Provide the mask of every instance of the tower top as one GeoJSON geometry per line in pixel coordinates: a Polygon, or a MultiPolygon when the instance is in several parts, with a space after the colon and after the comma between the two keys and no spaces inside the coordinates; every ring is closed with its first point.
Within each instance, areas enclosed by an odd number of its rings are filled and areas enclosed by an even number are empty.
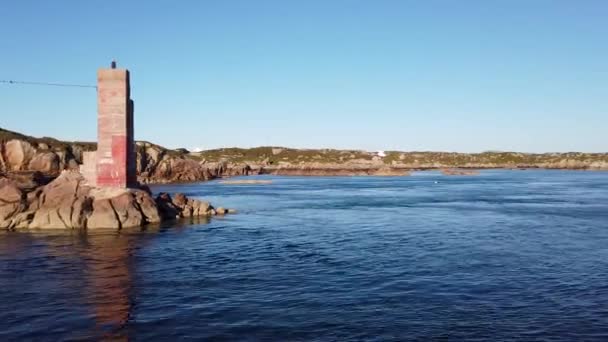
{"type": "Polygon", "coordinates": [[[111,63],[111,69],[116,69],[117,65],[117,63],[115,59],[113,59],[111,63]]]}

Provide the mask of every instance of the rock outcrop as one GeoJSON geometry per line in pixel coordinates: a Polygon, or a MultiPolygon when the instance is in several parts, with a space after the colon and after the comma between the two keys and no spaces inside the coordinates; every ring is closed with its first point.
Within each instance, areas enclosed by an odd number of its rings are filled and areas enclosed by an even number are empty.
{"type": "Polygon", "coordinates": [[[90,150],[95,148],[95,144],[91,143],[73,142],[65,142],[50,138],[36,138],[5,130],[0,127],[0,172],[31,171],[39,171],[49,175],[58,175],[62,170],[67,169],[76,170],[82,162],[82,152],[85,150],[90,150]]]}
{"type": "Polygon", "coordinates": [[[3,150],[3,155],[6,167],[8,171],[15,171],[24,170],[28,169],[30,162],[34,157],[36,152],[29,142],[21,140],[14,139],[5,143],[3,150]]]}
{"type": "Polygon", "coordinates": [[[172,198],[167,194],[160,194],[155,200],[147,189],[101,189],[88,186],[78,171],[63,171],[61,175],[47,184],[43,184],[44,178],[35,179],[34,173],[29,181],[13,177],[11,174],[0,175],[0,228],[9,229],[90,229],[139,227],[181,217],[208,216],[229,213],[229,211],[217,211],[207,202],[188,198],[182,194],[177,194],[172,198]]]}
{"type": "Polygon", "coordinates": [[[14,181],[12,181],[6,178],[0,178],[0,226],[7,227],[11,225],[16,225],[13,222],[16,218],[25,208],[27,199],[24,194],[14,181]]]}
{"type": "MultiPolygon", "coordinates": [[[[310,150],[275,147],[262,147],[247,149],[231,148],[194,152],[183,149],[167,149],[152,143],[139,141],[136,147],[136,163],[138,179],[142,184],[204,181],[217,178],[263,174],[311,176],[363,176],[367,175],[398,176],[406,175],[412,170],[444,169],[448,170],[501,168],[510,169],[530,169],[534,168],[596,170],[608,170],[608,153],[557,153],[531,154],[512,152],[457,153],[439,152],[408,152],[386,151],[381,158],[377,153],[353,150],[338,150],[324,149],[310,150]]],[[[0,171],[39,171],[47,175],[56,176],[63,170],[78,169],[83,160],[83,152],[95,150],[97,144],[82,142],[65,142],[50,138],[34,138],[0,128],[0,171]]]]}
{"type": "Polygon", "coordinates": [[[196,160],[191,157],[188,152],[182,149],[178,150],[168,150],[156,145],[145,142],[138,142],[136,151],[137,155],[136,161],[137,166],[138,180],[142,183],[168,183],[185,182],[204,181],[224,177],[238,176],[255,174],[259,174],[259,169],[253,169],[250,165],[243,163],[216,162],[210,163],[203,160],[196,160]]]}
{"type": "MultiPolygon", "coordinates": [[[[57,176],[63,170],[78,170],[83,161],[83,152],[97,149],[95,143],[75,142],[65,142],[50,138],[36,138],[5,130],[0,128],[0,172],[31,171],[38,171],[51,176],[57,176]]],[[[255,174],[260,170],[253,170],[249,164],[220,162],[209,163],[204,160],[198,160],[194,158],[184,149],[170,150],[148,142],[137,142],[136,151],[136,169],[140,183],[169,183],[203,181],[221,177],[255,174]]]]}
{"type": "MultiPolygon", "coordinates": [[[[32,170],[50,174],[59,172],[62,165],[60,157],[58,154],[51,152],[40,152],[42,153],[35,154],[29,162],[27,170],[32,170]]],[[[72,168],[76,165],[71,165],[72,168]]]]}

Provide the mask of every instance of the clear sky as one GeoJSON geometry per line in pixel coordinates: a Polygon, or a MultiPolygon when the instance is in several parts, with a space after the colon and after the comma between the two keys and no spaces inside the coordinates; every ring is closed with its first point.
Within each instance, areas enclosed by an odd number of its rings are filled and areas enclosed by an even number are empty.
{"type": "MultiPolygon", "coordinates": [[[[148,140],[170,147],[274,146],[348,148],[372,150],[436,150],[470,152],[490,150],[512,150],[528,152],[567,151],[608,152],[608,0],[509,0],[449,1],[367,0],[117,1],[45,1],[3,1],[0,7],[0,80],[14,80],[96,84],[96,68],[108,65],[113,58],[132,72],[132,91],[136,106],[136,139],[148,140]]],[[[23,86],[0,84],[0,126],[32,135],[75,140],[96,140],[96,89],[23,86]]]]}

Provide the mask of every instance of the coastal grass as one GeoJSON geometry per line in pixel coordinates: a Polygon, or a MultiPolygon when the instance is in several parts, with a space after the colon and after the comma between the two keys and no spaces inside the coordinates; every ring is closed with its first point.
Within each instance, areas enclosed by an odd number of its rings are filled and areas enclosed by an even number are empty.
{"type": "Polygon", "coordinates": [[[264,146],[246,149],[242,148],[226,148],[207,150],[193,154],[195,158],[212,162],[227,161],[239,163],[240,162],[265,163],[273,165],[281,162],[296,163],[337,163],[355,159],[366,160],[372,160],[373,154],[365,151],[349,150],[321,149],[299,149],[264,146]]]}

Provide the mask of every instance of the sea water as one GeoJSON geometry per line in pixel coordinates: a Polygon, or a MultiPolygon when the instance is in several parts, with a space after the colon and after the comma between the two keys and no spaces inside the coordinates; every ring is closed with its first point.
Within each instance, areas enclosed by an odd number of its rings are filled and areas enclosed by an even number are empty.
{"type": "Polygon", "coordinates": [[[227,340],[332,340],[336,341],[359,340],[608,340],[608,172],[532,171],[483,171],[477,176],[443,176],[436,172],[419,172],[407,177],[247,177],[271,180],[272,184],[223,184],[219,181],[179,185],[153,186],[153,191],[179,192],[238,210],[238,214],[218,218],[183,220],[141,230],[89,232],[0,232],[0,340],[84,340],[100,338],[142,340],[192,339],[227,340]]]}

